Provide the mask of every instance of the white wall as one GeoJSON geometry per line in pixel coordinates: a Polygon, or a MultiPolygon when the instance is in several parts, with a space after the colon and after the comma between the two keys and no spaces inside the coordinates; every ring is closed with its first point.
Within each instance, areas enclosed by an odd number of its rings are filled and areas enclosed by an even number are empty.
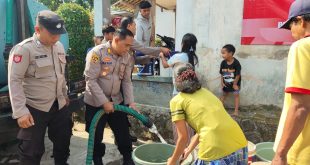
{"type": "Polygon", "coordinates": [[[174,38],[175,36],[175,12],[171,10],[164,10],[166,9],[161,10],[161,8],[157,6],[156,7],[156,22],[155,33],[163,36],[163,35],[174,38]]]}
{"type": "MultiPolygon", "coordinates": [[[[175,38],[175,24],[176,20],[175,16],[175,12],[171,10],[161,10],[161,8],[157,6],[156,7],[156,19],[155,30],[155,34],[158,34],[162,36],[166,36],[170,37],[175,38]]],[[[163,68],[161,64],[160,67],[160,72],[161,72],[160,76],[165,77],[170,77],[171,75],[171,71],[172,70],[163,68]]]]}
{"type": "Polygon", "coordinates": [[[110,23],[110,1],[108,0],[94,0],[94,30],[95,36],[102,36],[102,29],[103,25],[110,23]]]}
{"type": "Polygon", "coordinates": [[[197,51],[199,62],[198,71],[201,77],[204,86],[207,87],[216,94],[220,96],[220,81],[219,66],[222,60],[220,53],[221,48],[226,44],[234,44],[237,50],[235,56],[240,62],[242,66],[241,104],[241,105],[262,104],[271,104],[281,106],[283,101],[285,77],[286,61],[287,54],[289,46],[252,45],[248,46],[240,45],[243,13],[243,0],[177,0],[176,46],[180,46],[180,42],[184,34],[189,32],[195,34],[198,40],[197,51]]]}

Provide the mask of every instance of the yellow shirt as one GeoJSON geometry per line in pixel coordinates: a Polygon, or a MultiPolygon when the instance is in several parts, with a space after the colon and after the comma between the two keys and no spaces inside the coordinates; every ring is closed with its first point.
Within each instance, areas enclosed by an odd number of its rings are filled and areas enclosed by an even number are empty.
{"type": "Polygon", "coordinates": [[[180,93],[173,98],[170,102],[170,107],[171,111],[172,121],[186,120],[189,125],[199,134],[199,151],[198,155],[199,159],[209,161],[215,160],[226,156],[238,150],[247,146],[247,141],[241,129],[238,124],[234,121],[226,111],[223,106],[221,101],[214,95],[206,89],[203,88],[192,94],[180,93]]]}
{"type": "MultiPolygon", "coordinates": [[[[286,82],[285,89],[285,94],[283,110],[278,128],[277,134],[275,142],[274,150],[276,150],[283,132],[284,125],[291,102],[291,93],[310,94],[310,39],[309,37],[297,41],[291,46],[288,57],[286,82]]],[[[287,157],[290,165],[310,165],[310,115],[308,115],[305,125],[302,131],[298,137],[289,151],[287,157]]]]}

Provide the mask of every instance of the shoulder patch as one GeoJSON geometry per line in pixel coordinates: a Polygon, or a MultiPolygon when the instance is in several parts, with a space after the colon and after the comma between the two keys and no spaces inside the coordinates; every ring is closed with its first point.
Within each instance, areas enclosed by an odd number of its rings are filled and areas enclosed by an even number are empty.
{"type": "Polygon", "coordinates": [[[100,58],[94,51],[91,57],[91,62],[96,64],[97,63],[99,62],[100,58]]]}
{"type": "Polygon", "coordinates": [[[22,55],[18,54],[14,54],[13,57],[13,61],[16,63],[20,63],[22,60],[22,55]]]}

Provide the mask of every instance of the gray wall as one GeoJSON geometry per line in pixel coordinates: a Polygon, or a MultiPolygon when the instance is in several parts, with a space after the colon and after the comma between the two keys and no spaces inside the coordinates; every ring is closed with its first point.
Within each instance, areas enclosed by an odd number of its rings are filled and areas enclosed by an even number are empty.
{"type": "Polygon", "coordinates": [[[134,95],[135,101],[136,102],[140,104],[142,104],[160,107],[169,107],[169,102],[172,97],[173,86],[172,83],[172,78],[170,77],[147,76],[145,76],[141,77],[137,76],[133,76],[134,95]]]}
{"type": "MultiPolygon", "coordinates": [[[[208,87],[214,94],[220,95],[220,82],[219,67],[222,60],[220,52],[221,48],[226,44],[232,44],[236,46],[237,51],[235,56],[240,62],[242,66],[241,105],[264,104],[271,104],[281,106],[284,94],[284,89],[286,64],[286,60],[289,46],[255,45],[240,45],[243,13],[243,0],[190,0],[177,0],[176,23],[176,45],[180,50],[181,40],[184,34],[189,32],[195,34],[198,39],[198,48],[197,53],[199,57],[199,62],[198,71],[205,87],[208,87]]],[[[230,104],[232,103],[230,99],[230,104]]]]}

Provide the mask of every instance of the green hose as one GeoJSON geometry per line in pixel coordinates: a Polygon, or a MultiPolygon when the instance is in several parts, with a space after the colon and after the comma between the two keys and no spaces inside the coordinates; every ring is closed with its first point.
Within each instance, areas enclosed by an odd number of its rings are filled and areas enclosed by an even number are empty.
{"type": "MultiPolygon", "coordinates": [[[[101,118],[104,114],[104,110],[101,110],[97,112],[93,118],[89,129],[89,135],[88,144],[86,161],[86,165],[92,165],[93,155],[94,145],[95,135],[95,131],[98,123],[101,118]]],[[[131,115],[142,122],[146,127],[151,128],[153,124],[149,119],[136,111],[126,106],[118,105],[114,105],[114,109],[117,111],[121,111],[131,115]]]]}

